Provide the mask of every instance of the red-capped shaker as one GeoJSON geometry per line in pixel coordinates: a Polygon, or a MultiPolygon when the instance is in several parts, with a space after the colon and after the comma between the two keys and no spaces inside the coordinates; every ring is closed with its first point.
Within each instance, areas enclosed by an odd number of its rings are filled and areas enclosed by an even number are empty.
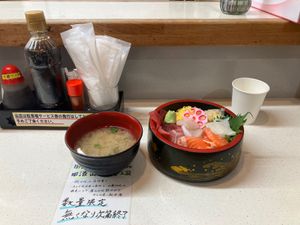
{"type": "Polygon", "coordinates": [[[66,82],[68,96],[69,96],[73,111],[74,110],[83,110],[84,108],[84,101],[83,88],[83,84],[82,80],[78,79],[71,79],[66,82]]]}
{"type": "Polygon", "coordinates": [[[26,84],[24,81],[24,78],[20,70],[16,66],[11,64],[7,64],[2,68],[1,75],[1,80],[3,91],[4,91],[3,96],[3,106],[8,109],[29,109],[34,107],[35,105],[35,98],[31,90],[26,84]]]}

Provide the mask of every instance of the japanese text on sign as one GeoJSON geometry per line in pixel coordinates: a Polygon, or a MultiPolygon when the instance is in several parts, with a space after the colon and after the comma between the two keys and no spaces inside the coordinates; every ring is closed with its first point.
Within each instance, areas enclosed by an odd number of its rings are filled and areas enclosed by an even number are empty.
{"type": "Polygon", "coordinates": [[[111,177],[101,177],[96,175],[81,168],[78,164],[74,164],[71,171],[60,201],[52,224],[87,224],[92,225],[97,224],[128,224],[129,218],[130,199],[131,191],[131,166],[123,170],[119,175],[111,177]]]}
{"type": "Polygon", "coordinates": [[[56,112],[51,113],[35,112],[13,112],[13,115],[16,126],[36,126],[63,127],[67,127],[71,125],[74,121],[90,114],[91,113],[62,113],[56,112]]]}

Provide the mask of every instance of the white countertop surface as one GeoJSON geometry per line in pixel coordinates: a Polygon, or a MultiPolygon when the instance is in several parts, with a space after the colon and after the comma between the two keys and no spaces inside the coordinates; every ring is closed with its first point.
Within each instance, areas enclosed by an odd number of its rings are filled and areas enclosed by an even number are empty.
{"type": "MultiPolygon", "coordinates": [[[[132,101],[126,103],[126,111],[139,119],[143,125],[144,132],[139,153],[133,162],[134,180],[132,188],[132,195],[130,219],[130,225],[266,225],[300,225],[300,219],[300,125],[300,100],[270,100],[264,105],[255,125],[246,126],[241,159],[236,169],[229,175],[217,181],[199,184],[183,183],[163,175],[154,168],[149,160],[146,144],[147,140],[147,132],[148,112],[152,110],[156,102],[146,101],[132,101]]],[[[51,223],[70,169],[73,160],[64,143],[64,131],[36,130],[0,130],[0,147],[1,151],[0,164],[0,224],[19,225],[46,225],[51,223]]]]}
{"type": "Polygon", "coordinates": [[[0,1],[0,22],[15,21],[25,22],[24,11],[38,9],[44,11],[47,21],[64,20],[90,20],[113,19],[186,19],[259,19],[274,19],[276,17],[253,8],[245,15],[227,15],[222,13],[220,9],[219,2],[152,2],[150,1],[146,2],[128,1],[130,2],[77,1],[0,1]]]}

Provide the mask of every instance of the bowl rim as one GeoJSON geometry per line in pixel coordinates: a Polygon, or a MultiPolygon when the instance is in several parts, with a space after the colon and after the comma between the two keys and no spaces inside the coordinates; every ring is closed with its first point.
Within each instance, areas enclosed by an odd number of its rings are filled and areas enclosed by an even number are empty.
{"type": "Polygon", "coordinates": [[[113,111],[104,111],[102,112],[96,112],[81,118],[77,120],[73,123],[71,125],[67,130],[65,133],[65,138],[64,136],[65,143],[69,150],[73,153],[80,156],[81,157],[83,157],[91,159],[103,159],[112,158],[116,156],[124,154],[132,149],[135,145],[139,144],[140,141],[143,135],[143,128],[139,120],[129,114],[123,112],[113,111]],[[67,135],[70,129],[71,129],[78,123],[82,123],[82,120],[87,120],[93,117],[97,117],[100,115],[107,115],[114,114],[123,115],[128,117],[137,123],[137,124],[140,128],[140,132],[141,131],[139,136],[135,143],[127,149],[123,151],[116,154],[111,155],[107,156],[94,156],[84,155],[79,153],[74,149],[69,146],[67,139],[67,135]]]}
{"type": "MultiPolygon", "coordinates": [[[[153,120],[149,119],[149,126],[151,131],[159,140],[168,145],[178,150],[187,151],[185,152],[202,153],[215,153],[225,151],[230,149],[236,145],[242,140],[244,133],[244,128],[242,125],[241,131],[232,141],[224,146],[211,149],[197,149],[189,148],[182,146],[176,144],[168,140],[164,137],[155,129],[153,120]]],[[[160,105],[156,108],[153,110],[158,112],[168,106],[178,103],[193,102],[205,104],[213,106],[217,108],[224,109],[227,114],[234,117],[237,115],[227,108],[219,104],[212,102],[200,99],[176,99],[178,100],[173,100],[160,105]]]]}

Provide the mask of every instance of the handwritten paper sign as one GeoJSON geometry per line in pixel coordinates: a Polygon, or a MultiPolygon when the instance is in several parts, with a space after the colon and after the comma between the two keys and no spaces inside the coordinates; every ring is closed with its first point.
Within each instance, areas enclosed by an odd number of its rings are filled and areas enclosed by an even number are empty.
{"type": "Polygon", "coordinates": [[[71,225],[84,225],[86,224],[91,225],[107,224],[129,225],[129,219],[131,195],[131,166],[125,169],[119,174],[117,176],[107,177],[101,177],[96,175],[81,168],[78,164],[74,163],[65,186],[64,190],[56,211],[52,225],[62,224],[71,225]]]}

